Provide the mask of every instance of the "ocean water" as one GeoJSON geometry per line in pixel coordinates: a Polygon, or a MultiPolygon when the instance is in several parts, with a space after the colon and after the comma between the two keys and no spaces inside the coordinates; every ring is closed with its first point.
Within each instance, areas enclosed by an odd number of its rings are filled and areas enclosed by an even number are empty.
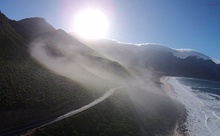
{"type": "Polygon", "coordinates": [[[201,135],[219,136],[220,134],[220,82],[211,81],[198,79],[190,78],[181,78],[177,77],[179,78],[170,78],[170,83],[173,87],[176,92],[178,100],[181,102],[185,105],[188,113],[188,118],[186,124],[189,128],[189,134],[197,136],[201,135]]]}
{"type": "Polygon", "coordinates": [[[219,120],[220,118],[220,82],[205,80],[198,79],[192,78],[178,78],[179,82],[182,84],[190,87],[190,90],[187,90],[192,93],[197,97],[195,98],[197,98],[203,103],[205,108],[207,108],[215,113],[218,117],[219,120]]]}

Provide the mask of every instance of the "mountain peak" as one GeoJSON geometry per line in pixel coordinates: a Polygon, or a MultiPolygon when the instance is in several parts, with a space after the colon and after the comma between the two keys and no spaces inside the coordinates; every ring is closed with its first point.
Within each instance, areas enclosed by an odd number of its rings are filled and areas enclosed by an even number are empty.
{"type": "Polygon", "coordinates": [[[7,22],[10,20],[0,11],[0,23],[7,22]]]}
{"type": "Polygon", "coordinates": [[[195,56],[197,58],[201,58],[205,60],[210,59],[212,59],[210,57],[198,51],[191,49],[174,49],[175,51],[173,53],[174,55],[180,58],[184,58],[183,59],[188,57],[191,56],[195,56]]]}
{"type": "Polygon", "coordinates": [[[166,46],[154,43],[143,43],[145,44],[140,44],[140,49],[143,50],[149,50],[160,51],[171,52],[172,49],[167,47],[166,46]]]}
{"type": "Polygon", "coordinates": [[[46,23],[46,20],[44,18],[38,17],[33,17],[31,18],[26,18],[19,21],[20,22],[27,22],[25,23],[30,22],[32,23],[33,22],[43,23],[46,23]]]}
{"type": "Polygon", "coordinates": [[[38,17],[32,17],[34,18],[29,18],[23,19],[17,22],[20,24],[24,25],[29,28],[33,29],[33,31],[37,31],[37,33],[46,33],[44,32],[54,31],[55,29],[54,27],[47,22],[44,18],[38,17]]]}
{"type": "Polygon", "coordinates": [[[11,19],[10,23],[15,29],[17,33],[21,35],[24,39],[28,39],[28,40],[34,36],[34,35],[39,34],[46,33],[51,31],[55,31],[56,29],[51,25],[43,18],[37,17],[32,17],[34,18],[29,18],[23,19],[19,21],[12,21],[11,19]]]}

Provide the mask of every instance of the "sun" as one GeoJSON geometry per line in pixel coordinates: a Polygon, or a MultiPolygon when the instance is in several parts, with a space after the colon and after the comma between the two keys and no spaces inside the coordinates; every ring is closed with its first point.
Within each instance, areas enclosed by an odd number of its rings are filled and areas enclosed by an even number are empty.
{"type": "Polygon", "coordinates": [[[80,36],[84,38],[92,39],[96,39],[103,38],[106,36],[108,29],[109,26],[107,17],[100,11],[95,9],[88,9],[81,12],[75,17],[74,26],[74,32],[75,32],[80,36]]]}

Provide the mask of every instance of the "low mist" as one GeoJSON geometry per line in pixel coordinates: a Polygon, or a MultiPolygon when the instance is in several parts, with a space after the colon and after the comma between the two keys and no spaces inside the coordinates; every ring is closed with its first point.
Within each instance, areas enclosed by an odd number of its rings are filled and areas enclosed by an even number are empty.
{"type": "MultiPolygon", "coordinates": [[[[60,37],[60,33],[57,35],[52,35],[36,38],[30,45],[30,50],[31,56],[44,66],[57,74],[78,82],[92,90],[95,90],[99,92],[107,92],[110,88],[119,87],[123,87],[115,91],[120,91],[124,92],[128,97],[119,99],[125,99],[131,101],[130,105],[134,112],[133,113],[139,125],[142,134],[144,135],[151,134],[147,131],[150,129],[159,129],[157,128],[150,128],[154,126],[148,126],[148,122],[152,124],[152,120],[154,125],[157,125],[157,127],[162,127],[161,121],[165,121],[171,124],[175,124],[175,120],[177,116],[176,108],[173,102],[164,92],[161,87],[158,76],[156,77],[152,70],[147,69],[136,56],[128,57],[133,59],[130,64],[127,59],[123,59],[119,57],[111,56],[110,52],[106,53],[102,50],[98,50],[97,48],[102,48],[97,46],[92,49],[84,44],[71,37],[68,39],[60,37]]],[[[130,54],[124,52],[125,56],[130,54]]],[[[108,48],[111,48],[111,45],[108,45],[108,48]]],[[[173,127],[173,125],[168,125],[169,127],[173,127]]],[[[68,37],[69,35],[64,36],[68,37]]]]}
{"type": "Polygon", "coordinates": [[[88,87],[96,88],[98,86],[107,86],[116,87],[121,86],[128,83],[135,82],[136,80],[134,75],[130,73],[128,69],[124,67],[120,64],[118,62],[107,59],[107,58],[95,51],[66,34],[64,32],[56,31],[55,34],[49,34],[39,37],[30,43],[30,50],[31,56],[35,59],[41,64],[55,73],[85,85],[88,87]]]}
{"type": "Polygon", "coordinates": [[[118,62],[129,69],[129,72],[133,74],[136,78],[136,82],[127,86],[119,91],[126,93],[125,97],[119,97],[123,101],[128,102],[127,105],[130,105],[130,108],[133,109],[133,114],[136,119],[139,126],[140,131],[143,136],[152,135],[160,131],[161,132],[166,133],[174,127],[178,116],[178,112],[176,103],[171,100],[169,96],[168,97],[162,88],[161,89],[161,85],[160,78],[162,73],[154,70],[150,67],[146,66],[145,58],[141,58],[138,54],[134,53],[137,49],[136,45],[130,44],[126,44],[106,39],[95,41],[83,40],[82,38],[82,42],[89,46],[91,48],[101,53],[110,59],[118,62]]]}

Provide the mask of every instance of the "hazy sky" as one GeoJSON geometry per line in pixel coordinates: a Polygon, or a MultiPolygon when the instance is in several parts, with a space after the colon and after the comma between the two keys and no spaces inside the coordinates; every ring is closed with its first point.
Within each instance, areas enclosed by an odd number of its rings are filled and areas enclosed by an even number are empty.
{"type": "Polygon", "coordinates": [[[0,10],[11,19],[16,20],[31,17],[43,17],[56,28],[61,28],[68,32],[73,31],[73,21],[76,14],[82,10],[88,8],[97,8],[103,11],[108,17],[110,24],[110,30],[107,38],[114,39],[121,42],[138,43],[158,43],[173,48],[189,48],[194,49],[206,54],[211,57],[220,59],[220,0],[0,0],[0,10]]]}

